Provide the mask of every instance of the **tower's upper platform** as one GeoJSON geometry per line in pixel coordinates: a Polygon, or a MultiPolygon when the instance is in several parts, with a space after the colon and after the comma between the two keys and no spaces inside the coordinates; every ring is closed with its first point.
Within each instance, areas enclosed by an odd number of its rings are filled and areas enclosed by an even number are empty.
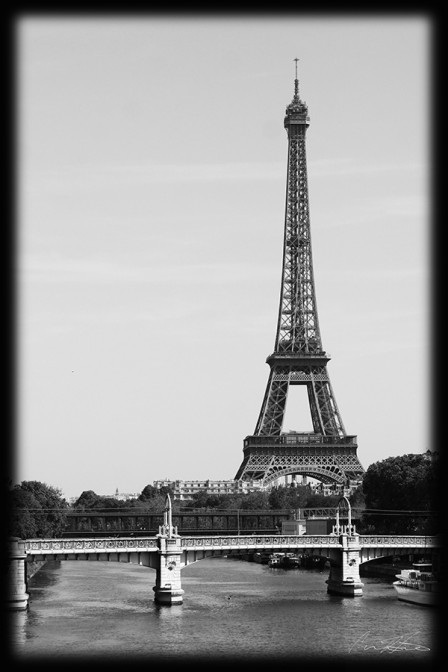
{"type": "MultiPolygon", "coordinates": [[[[309,126],[308,106],[300,99],[299,92],[299,84],[297,76],[297,69],[296,71],[294,94],[292,101],[286,108],[284,123],[285,128],[294,125],[302,125],[309,126]]],[[[297,58],[296,60],[296,69],[297,67],[297,58]]]]}

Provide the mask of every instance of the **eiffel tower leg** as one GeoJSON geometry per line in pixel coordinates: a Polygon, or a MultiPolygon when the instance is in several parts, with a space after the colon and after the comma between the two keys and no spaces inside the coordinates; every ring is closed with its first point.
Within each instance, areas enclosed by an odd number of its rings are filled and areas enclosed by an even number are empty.
{"type": "Polygon", "coordinates": [[[275,375],[275,371],[271,370],[261,410],[255,431],[255,435],[275,435],[280,434],[282,427],[288,392],[289,384],[288,376],[285,380],[278,380],[275,375]]]}
{"type": "Polygon", "coordinates": [[[328,374],[326,374],[327,381],[316,380],[312,374],[312,382],[308,386],[308,393],[312,418],[313,422],[314,431],[329,436],[345,436],[345,430],[335,399],[329,379],[328,374]]]}

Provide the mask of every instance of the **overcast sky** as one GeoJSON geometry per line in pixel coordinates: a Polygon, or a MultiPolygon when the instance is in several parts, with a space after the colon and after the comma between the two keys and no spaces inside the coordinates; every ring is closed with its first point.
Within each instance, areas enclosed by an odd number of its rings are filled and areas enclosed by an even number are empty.
{"type": "MultiPolygon", "coordinates": [[[[307,134],[308,183],[316,295],[323,346],[332,358],[327,367],[347,434],[358,435],[358,456],[364,467],[390,456],[423,452],[430,448],[428,346],[430,340],[429,249],[431,226],[429,132],[431,112],[431,24],[422,16],[339,17],[324,16],[193,18],[147,14],[128,18],[23,16],[17,22],[17,223],[18,353],[16,482],[37,479],[57,488],[68,498],[90,489],[100,494],[138,492],[156,479],[233,479],[243,459],[243,439],[254,432],[269,373],[266,357],[273,351],[280,292],[288,141],[282,119],[294,92],[294,58],[299,57],[299,91],[308,105],[311,122],[307,134]]],[[[312,428],[302,386],[292,388],[283,429],[303,431],[312,428]]]]}

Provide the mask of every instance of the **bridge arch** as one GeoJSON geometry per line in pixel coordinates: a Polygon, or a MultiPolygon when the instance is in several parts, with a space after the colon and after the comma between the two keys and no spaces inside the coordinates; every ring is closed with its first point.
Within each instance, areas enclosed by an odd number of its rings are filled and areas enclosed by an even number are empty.
{"type": "Polygon", "coordinates": [[[292,476],[296,475],[307,476],[321,481],[326,484],[330,484],[343,485],[346,479],[344,472],[341,469],[334,465],[322,466],[313,465],[312,469],[306,466],[302,467],[295,465],[280,467],[269,470],[263,479],[263,484],[266,486],[270,485],[279,478],[291,475],[292,476]]]}

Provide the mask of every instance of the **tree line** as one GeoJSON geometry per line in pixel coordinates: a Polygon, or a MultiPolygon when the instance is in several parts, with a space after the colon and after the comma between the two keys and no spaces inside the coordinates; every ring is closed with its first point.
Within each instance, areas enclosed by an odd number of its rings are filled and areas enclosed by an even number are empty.
{"type": "MultiPolygon", "coordinates": [[[[323,495],[314,493],[309,486],[278,486],[265,491],[260,491],[244,494],[210,494],[203,491],[195,494],[192,499],[180,502],[174,501],[174,494],[169,487],[156,488],[147,484],[138,497],[124,502],[115,498],[97,495],[93,490],[84,491],[72,505],[67,502],[59,489],[37,481],[23,481],[9,489],[9,505],[8,528],[9,536],[24,538],[59,537],[66,530],[68,513],[100,511],[105,509],[120,512],[129,511],[153,513],[161,513],[165,506],[166,495],[170,494],[173,504],[173,513],[192,509],[208,512],[220,510],[267,510],[336,507],[340,497],[336,495],[323,495]]],[[[370,465],[365,474],[362,484],[349,498],[352,507],[364,510],[362,517],[356,524],[358,532],[369,534],[434,534],[438,532],[438,517],[428,512],[436,512],[436,465],[423,455],[410,454],[398,457],[392,457],[370,465]]]]}

